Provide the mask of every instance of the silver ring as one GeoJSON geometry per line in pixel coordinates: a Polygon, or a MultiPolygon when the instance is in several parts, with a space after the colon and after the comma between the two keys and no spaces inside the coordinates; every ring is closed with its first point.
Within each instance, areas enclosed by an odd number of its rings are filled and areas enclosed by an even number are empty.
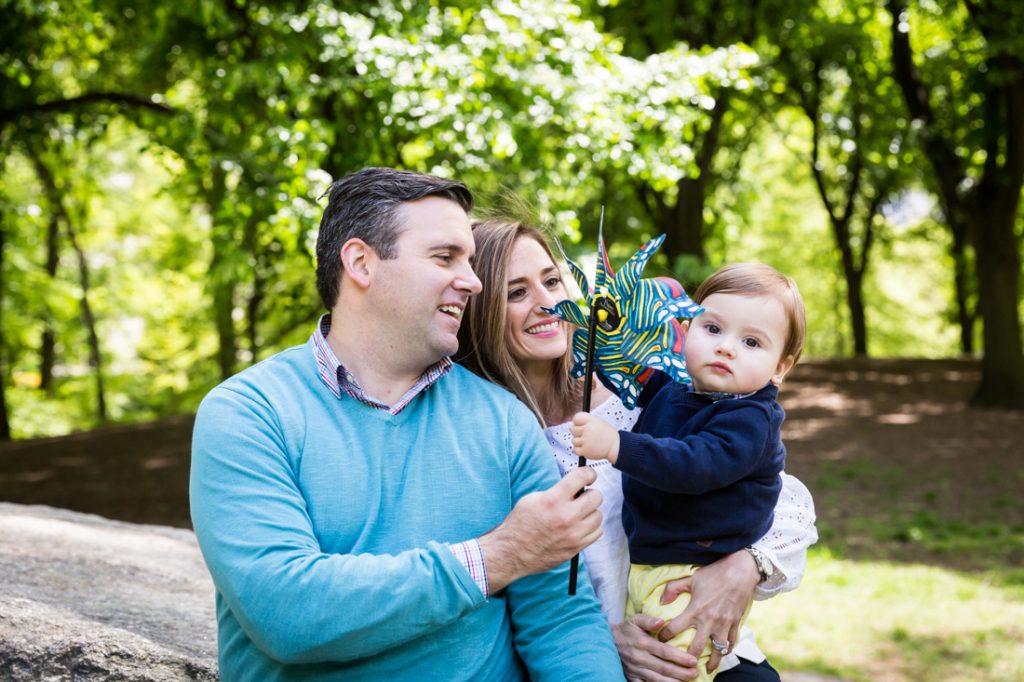
{"type": "Polygon", "coordinates": [[[722,655],[726,655],[729,650],[730,643],[727,639],[721,644],[712,637],[710,641],[711,641],[711,645],[716,651],[722,655]]]}

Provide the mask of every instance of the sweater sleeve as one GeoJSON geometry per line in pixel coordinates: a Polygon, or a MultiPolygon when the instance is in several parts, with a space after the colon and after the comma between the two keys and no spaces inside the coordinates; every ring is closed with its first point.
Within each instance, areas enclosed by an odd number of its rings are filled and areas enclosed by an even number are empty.
{"type": "Polygon", "coordinates": [[[743,401],[734,408],[715,414],[699,432],[678,438],[654,437],[647,434],[619,431],[620,447],[615,467],[647,486],[670,493],[698,495],[725,487],[749,475],[759,464],[771,433],[771,418],[769,412],[761,405],[752,401],[743,401]]]}
{"type": "Polygon", "coordinates": [[[285,434],[275,411],[261,398],[220,386],[203,401],[195,422],[190,488],[191,512],[197,539],[219,595],[252,640],[267,656],[286,664],[352,660],[378,653],[451,623],[484,602],[484,596],[447,545],[435,542],[393,555],[331,554],[321,550],[287,450],[285,434]]]}
{"type": "MultiPolygon", "coordinates": [[[[521,578],[506,588],[516,650],[526,665],[531,680],[547,681],[578,680],[623,680],[622,668],[607,623],[596,599],[584,566],[581,561],[577,595],[568,596],[569,566],[568,562],[546,572],[521,578]]],[[[558,481],[558,474],[547,443],[532,414],[518,403],[511,412],[508,433],[513,506],[523,495],[548,489],[558,481]]]]}

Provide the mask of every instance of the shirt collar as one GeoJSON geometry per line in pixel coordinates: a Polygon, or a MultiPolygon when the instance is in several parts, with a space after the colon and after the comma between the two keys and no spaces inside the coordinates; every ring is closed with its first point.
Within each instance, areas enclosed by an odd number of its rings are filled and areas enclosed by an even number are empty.
{"type": "Polygon", "coordinates": [[[329,312],[320,318],[310,340],[321,380],[336,398],[341,398],[343,393],[369,406],[396,414],[406,407],[416,396],[437,381],[451,370],[453,363],[449,357],[445,357],[427,369],[416,382],[395,404],[390,406],[366,394],[353,376],[337,358],[327,341],[327,337],[331,327],[332,317],[329,312]]]}
{"type": "Polygon", "coordinates": [[[705,397],[712,402],[716,402],[725,399],[737,399],[751,397],[771,386],[775,386],[770,382],[760,389],[747,393],[711,392],[713,391],[703,392],[694,390],[692,383],[687,385],[687,389],[693,394],[705,397]]]}

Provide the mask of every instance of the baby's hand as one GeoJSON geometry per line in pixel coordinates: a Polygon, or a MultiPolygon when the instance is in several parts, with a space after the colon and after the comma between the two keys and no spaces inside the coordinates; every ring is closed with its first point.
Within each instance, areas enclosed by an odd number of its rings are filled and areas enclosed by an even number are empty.
{"type": "Polygon", "coordinates": [[[578,455],[588,459],[607,460],[613,465],[617,459],[619,447],[619,435],[616,429],[598,417],[586,412],[579,412],[573,417],[571,429],[573,450],[578,455]]]}

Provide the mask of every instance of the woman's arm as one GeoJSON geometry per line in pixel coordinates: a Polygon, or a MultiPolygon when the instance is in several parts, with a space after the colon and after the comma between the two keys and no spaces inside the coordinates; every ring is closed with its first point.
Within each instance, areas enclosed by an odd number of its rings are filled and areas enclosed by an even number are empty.
{"type": "MultiPolygon", "coordinates": [[[[775,570],[770,578],[761,584],[756,564],[748,551],[740,550],[696,571],[692,576],[668,583],[662,601],[669,604],[682,593],[690,593],[691,600],[686,609],[662,629],[659,636],[664,642],[690,627],[696,628],[696,634],[688,652],[698,656],[712,636],[720,642],[727,638],[732,648],[738,642],[740,622],[752,597],[766,599],[797,587],[804,573],[807,548],[817,540],[813,501],[807,488],[795,477],[782,473],[782,490],[774,512],[773,524],[766,535],[753,545],[771,560],[775,570]]],[[[722,656],[714,650],[708,662],[708,671],[716,669],[722,656]]]]}
{"type": "Polygon", "coordinates": [[[772,526],[762,539],[754,543],[754,547],[769,558],[775,569],[771,577],[755,589],[755,599],[763,600],[794,589],[800,584],[806,567],[807,549],[817,541],[818,535],[814,524],[816,518],[813,500],[809,491],[799,479],[783,472],[780,496],[775,508],[772,526]]]}

